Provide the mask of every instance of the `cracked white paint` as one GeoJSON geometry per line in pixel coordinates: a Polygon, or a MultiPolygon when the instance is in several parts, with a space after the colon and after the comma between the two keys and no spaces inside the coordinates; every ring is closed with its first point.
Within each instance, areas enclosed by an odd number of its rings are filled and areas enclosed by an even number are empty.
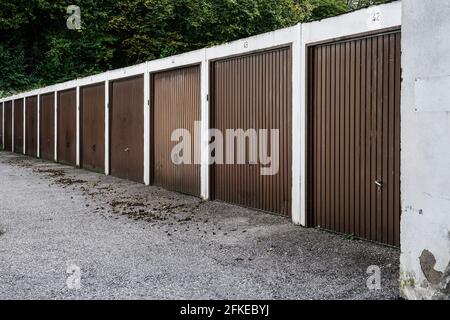
{"type": "Polygon", "coordinates": [[[419,258],[424,250],[430,251],[436,259],[435,271],[445,272],[450,260],[450,117],[448,110],[449,84],[450,60],[448,54],[450,50],[450,39],[448,35],[450,28],[450,3],[446,0],[425,1],[421,0],[409,0],[403,2],[402,51],[402,64],[403,72],[401,117],[402,167],[402,178],[401,265],[401,292],[404,297],[410,299],[420,299],[441,298],[445,293],[429,283],[421,268],[419,258]]]}

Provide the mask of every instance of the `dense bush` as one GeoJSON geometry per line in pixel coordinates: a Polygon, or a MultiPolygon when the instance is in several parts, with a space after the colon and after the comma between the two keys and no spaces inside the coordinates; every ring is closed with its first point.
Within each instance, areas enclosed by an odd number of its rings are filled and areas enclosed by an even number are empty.
{"type": "Polygon", "coordinates": [[[1,0],[0,9],[0,96],[27,89],[63,81],[133,64],[144,61],[192,50],[293,25],[301,21],[309,21],[343,13],[350,10],[373,3],[387,2],[384,0],[71,0],[70,4],[78,5],[81,9],[82,26],[80,30],[69,30],[66,26],[68,1],[58,0],[1,0]]]}

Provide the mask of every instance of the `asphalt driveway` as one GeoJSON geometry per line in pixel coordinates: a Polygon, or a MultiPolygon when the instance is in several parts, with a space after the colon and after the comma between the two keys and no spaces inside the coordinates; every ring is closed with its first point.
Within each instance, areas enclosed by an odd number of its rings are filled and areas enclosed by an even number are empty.
{"type": "Polygon", "coordinates": [[[319,230],[302,228],[291,224],[288,219],[219,202],[206,202],[196,198],[57,164],[1,152],[0,157],[0,299],[396,299],[398,295],[398,280],[399,250],[364,241],[354,240],[319,230]],[[368,266],[377,265],[381,271],[381,290],[369,290],[366,284],[368,266]]]}

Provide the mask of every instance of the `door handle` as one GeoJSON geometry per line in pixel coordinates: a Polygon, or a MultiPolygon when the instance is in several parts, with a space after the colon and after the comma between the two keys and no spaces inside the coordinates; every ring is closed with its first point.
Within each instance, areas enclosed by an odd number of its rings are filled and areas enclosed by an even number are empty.
{"type": "Polygon", "coordinates": [[[128,148],[124,149],[125,152],[129,152],[130,150],[131,149],[128,148]]]}
{"type": "Polygon", "coordinates": [[[376,180],[375,182],[374,180],[375,185],[380,189],[384,186],[383,185],[381,181],[376,180]]]}

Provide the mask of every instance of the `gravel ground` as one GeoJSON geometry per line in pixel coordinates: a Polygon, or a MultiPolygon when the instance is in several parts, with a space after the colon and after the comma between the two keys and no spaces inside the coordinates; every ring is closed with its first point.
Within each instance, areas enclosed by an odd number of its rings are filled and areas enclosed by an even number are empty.
{"type": "Polygon", "coordinates": [[[364,241],[348,240],[343,236],[322,231],[294,226],[285,218],[218,202],[205,202],[200,199],[61,165],[2,152],[0,156],[0,299],[398,299],[398,280],[399,250],[364,241]],[[381,268],[381,290],[369,290],[366,286],[367,268],[374,264],[381,268]],[[72,264],[81,269],[80,289],[68,289],[67,280],[76,278],[66,271],[72,264]]]}

